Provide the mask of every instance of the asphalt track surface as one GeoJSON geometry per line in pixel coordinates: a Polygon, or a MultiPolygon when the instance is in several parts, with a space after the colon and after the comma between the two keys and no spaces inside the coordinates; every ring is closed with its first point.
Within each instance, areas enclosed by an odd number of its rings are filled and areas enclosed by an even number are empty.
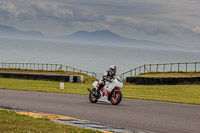
{"type": "Polygon", "coordinates": [[[8,90],[0,89],[0,105],[23,109],[38,111],[46,113],[53,113],[58,115],[62,115],[100,123],[114,126],[118,126],[122,128],[131,129],[135,131],[142,131],[164,133],[200,133],[200,105],[192,105],[172,103],[165,102],[151,101],[141,100],[127,99],[123,98],[121,103],[116,106],[104,102],[100,102],[95,104],[89,102],[87,95],[62,94],[56,93],[33,92],[25,91],[8,90]]]}

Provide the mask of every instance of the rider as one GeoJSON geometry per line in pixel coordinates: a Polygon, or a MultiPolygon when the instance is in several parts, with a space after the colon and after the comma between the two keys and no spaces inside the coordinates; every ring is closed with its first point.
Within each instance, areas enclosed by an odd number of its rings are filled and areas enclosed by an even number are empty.
{"type": "Polygon", "coordinates": [[[103,88],[105,86],[105,82],[108,81],[108,82],[112,82],[113,76],[116,76],[116,66],[115,65],[111,65],[109,69],[109,71],[108,69],[105,73],[104,71],[103,78],[102,77],[99,81],[99,86],[96,92],[96,95],[98,99],[99,97],[99,96],[101,88],[103,88]]]}

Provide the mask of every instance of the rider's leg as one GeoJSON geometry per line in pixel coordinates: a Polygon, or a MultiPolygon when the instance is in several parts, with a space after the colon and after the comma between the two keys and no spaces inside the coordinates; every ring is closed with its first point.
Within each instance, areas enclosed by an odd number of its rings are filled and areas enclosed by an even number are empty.
{"type": "Polygon", "coordinates": [[[97,95],[98,97],[101,89],[102,88],[104,87],[104,83],[103,81],[100,85],[99,83],[99,87],[97,89],[97,95]]]}

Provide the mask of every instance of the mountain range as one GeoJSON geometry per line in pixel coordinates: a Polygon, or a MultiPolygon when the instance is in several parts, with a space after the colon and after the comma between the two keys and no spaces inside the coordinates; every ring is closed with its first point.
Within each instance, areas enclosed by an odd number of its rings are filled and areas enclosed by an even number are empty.
{"type": "Polygon", "coordinates": [[[46,36],[42,33],[38,31],[20,31],[17,29],[13,27],[2,25],[0,25],[0,38],[10,38],[27,39],[42,40],[55,41],[59,41],[66,42],[83,44],[102,45],[122,46],[136,47],[139,48],[155,49],[172,50],[176,49],[181,50],[185,49],[185,48],[175,45],[166,44],[157,42],[153,42],[145,40],[140,40],[127,38],[119,35],[108,30],[99,30],[94,32],[90,32],[81,30],[77,32],[73,33],[69,35],[63,36],[58,36],[50,37],[46,36]]]}
{"type": "Polygon", "coordinates": [[[45,35],[40,32],[36,31],[20,31],[13,27],[8,26],[0,25],[0,37],[12,37],[10,38],[15,37],[15,38],[26,37],[45,37],[45,35]]]}

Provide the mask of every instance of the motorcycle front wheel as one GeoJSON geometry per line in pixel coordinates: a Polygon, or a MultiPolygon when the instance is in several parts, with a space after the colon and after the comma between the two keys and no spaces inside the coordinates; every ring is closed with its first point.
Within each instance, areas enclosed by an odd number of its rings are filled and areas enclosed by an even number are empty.
{"type": "Polygon", "coordinates": [[[116,91],[115,93],[114,90],[111,97],[111,102],[113,105],[117,105],[121,102],[122,98],[122,94],[121,91],[116,91]],[[115,94],[113,95],[114,92],[115,94]]]}
{"type": "MultiPolygon", "coordinates": [[[[97,102],[97,98],[91,93],[89,95],[89,99],[91,103],[96,103],[97,102]]],[[[96,92],[96,89],[94,88],[91,90],[94,92],[96,92]]]]}

